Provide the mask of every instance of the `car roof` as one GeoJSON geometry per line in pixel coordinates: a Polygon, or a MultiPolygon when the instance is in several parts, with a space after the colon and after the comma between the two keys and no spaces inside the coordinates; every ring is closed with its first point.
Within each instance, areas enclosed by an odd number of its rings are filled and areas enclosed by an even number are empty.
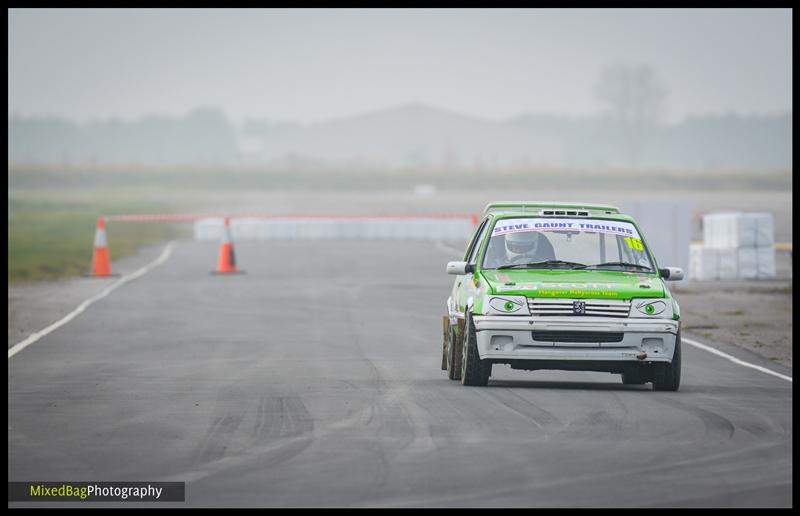
{"type": "Polygon", "coordinates": [[[569,214],[565,213],[543,213],[546,215],[579,215],[584,216],[590,214],[616,214],[620,213],[620,209],[612,205],[588,203],[569,203],[555,202],[533,201],[502,201],[487,204],[484,210],[484,214],[492,212],[520,211],[529,212],[563,211],[588,212],[584,214],[573,213],[569,214]]]}
{"type": "Polygon", "coordinates": [[[512,210],[503,211],[492,211],[489,215],[494,219],[517,218],[534,217],[551,218],[599,219],[616,220],[634,223],[635,221],[631,216],[619,213],[588,213],[588,215],[571,215],[551,214],[543,215],[539,212],[512,210]]]}

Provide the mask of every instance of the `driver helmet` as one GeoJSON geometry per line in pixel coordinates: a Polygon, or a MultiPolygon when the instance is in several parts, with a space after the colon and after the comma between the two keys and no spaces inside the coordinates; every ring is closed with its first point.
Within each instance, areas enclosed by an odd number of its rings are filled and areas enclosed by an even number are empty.
{"type": "Polygon", "coordinates": [[[538,245],[539,239],[539,235],[535,232],[516,232],[507,234],[505,240],[507,254],[510,258],[514,258],[518,256],[534,253],[538,245]]]}

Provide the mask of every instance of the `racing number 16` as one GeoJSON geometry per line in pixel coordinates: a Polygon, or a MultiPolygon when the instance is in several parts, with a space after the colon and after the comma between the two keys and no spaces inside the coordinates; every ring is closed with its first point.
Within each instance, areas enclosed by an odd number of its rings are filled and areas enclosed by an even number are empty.
{"type": "Polygon", "coordinates": [[[625,237],[625,240],[629,248],[634,249],[638,251],[643,251],[643,245],[641,240],[637,238],[631,237],[625,237]]]}

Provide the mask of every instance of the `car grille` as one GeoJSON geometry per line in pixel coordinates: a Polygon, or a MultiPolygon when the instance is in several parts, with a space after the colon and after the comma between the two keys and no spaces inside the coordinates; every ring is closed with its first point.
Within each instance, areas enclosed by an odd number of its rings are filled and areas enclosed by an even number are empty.
{"type": "Polygon", "coordinates": [[[599,299],[573,299],[551,298],[528,298],[528,305],[531,314],[537,316],[581,316],[604,317],[628,317],[631,304],[629,300],[599,299]],[[585,308],[584,313],[576,313],[575,308],[575,302],[581,302],[585,303],[585,308]]]}
{"type": "Polygon", "coordinates": [[[610,343],[621,342],[623,339],[623,332],[596,332],[574,331],[554,331],[542,330],[540,331],[534,330],[531,335],[535,341],[558,342],[565,342],[592,343],[596,342],[601,343],[605,342],[610,343]]]}

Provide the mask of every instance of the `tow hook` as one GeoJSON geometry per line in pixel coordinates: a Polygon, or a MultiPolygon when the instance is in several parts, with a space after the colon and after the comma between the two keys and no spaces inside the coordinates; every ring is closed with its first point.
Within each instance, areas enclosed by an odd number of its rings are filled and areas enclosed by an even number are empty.
{"type": "Polygon", "coordinates": [[[647,358],[647,354],[646,352],[642,352],[638,354],[637,353],[636,358],[639,360],[643,360],[647,358]]]}

